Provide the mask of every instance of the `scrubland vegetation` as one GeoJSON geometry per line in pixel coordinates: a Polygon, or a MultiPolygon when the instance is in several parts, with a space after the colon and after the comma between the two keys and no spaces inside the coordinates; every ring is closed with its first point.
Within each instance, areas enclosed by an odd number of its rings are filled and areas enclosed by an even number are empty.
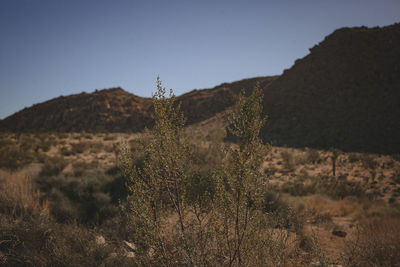
{"type": "Polygon", "coordinates": [[[257,136],[265,121],[261,116],[261,93],[257,89],[248,97],[242,94],[228,121],[223,114],[204,122],[184,128],[184,115],[174,101],[174,95],[167,96],[159,81],[157,92],[153,98],[156,120],[153,130],[137,134],[88,134],[84,133],[54,134],[22,134],[2,133],[0,137],[0,265],[9,266],[328,266],[332,264],[347,266],[397,266],[400,261],[400,167],[399,156],[380,155],[333,150],[297,149],[263,144],[257,136]],[[237,140],[234,144],[226,141],[227,130],[237,140]]]}

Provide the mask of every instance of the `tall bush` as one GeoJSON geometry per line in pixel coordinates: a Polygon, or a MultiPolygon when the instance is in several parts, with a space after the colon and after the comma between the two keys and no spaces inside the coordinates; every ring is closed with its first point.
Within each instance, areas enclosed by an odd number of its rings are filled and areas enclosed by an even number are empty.
{"type": "Polygon", "coordinates": [[[184,118],[179,105],[175,105],[175,98],[171,89],[169,97],[166,96],[166,90],[162,87],[160,79],[157,77],[157,91],[153,96],[153,100],[155,115],[155,124],[152,132],[153,138],[146,148],[143,166],[139,169],[132,165],[133,161],[127,148],[123,148],[121,161],[125,176],[128,180],[129,195],[124,209],[128,215],[129,224],[134,231],[134,239],[139,245],[139,252],[145,257],[149,251],[153,251],[152,259],[161,262],[168,267],[175,259],[183,259],[184,263],[189,264],[193,263],[192,255],[188,241],[185,220],[187,213],[184,197],[185,193],[185,167],[188,161],[188,149],[182,138],[182,131],[184,124],[184,118]],[[173,239],[169,238],[165,228],[168,220],[175,220],[178,227],[175,232],[178,234],[173,239]],[[171,244],[171,240],[175,240],[175,244],[171,244]]]}

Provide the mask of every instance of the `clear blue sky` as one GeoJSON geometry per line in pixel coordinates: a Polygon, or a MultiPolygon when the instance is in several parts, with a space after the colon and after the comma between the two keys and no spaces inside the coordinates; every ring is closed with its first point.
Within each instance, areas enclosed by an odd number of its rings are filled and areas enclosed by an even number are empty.
{"type": "Polygon", "coordinates": [[[157,1],[98,0],[0,0],[0,119],[5,117],[25,107],[59,96],[119,86],[137,95],[150,96],[154,92],[156,78],[159,74],[165,86],[172,89],[178,95],[193,89],[209,88],[224,82],[228,82],[250,77],[281,74],[283,70],[291,67],[295,60],[306,55],[308,50],[337,28],[348,26],[384,26],[400,21],[400,0],[281,0],[272,1],[232,0],[221,1],[217,0],[178,1],[164,0],[157,1]]]}

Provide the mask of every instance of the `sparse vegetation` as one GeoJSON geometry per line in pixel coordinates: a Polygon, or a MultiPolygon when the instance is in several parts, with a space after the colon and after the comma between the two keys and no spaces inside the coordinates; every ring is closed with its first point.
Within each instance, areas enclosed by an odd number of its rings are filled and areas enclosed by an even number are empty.
{"type": "Polygon", "coordinates": [[[296,161],[293,155],[288,151],[284,151],[280,153],[283,161],[283,166],[285,170],[292,172],[296,169],[296,161]]]}
{"type": "Polygon", "coordinates": [[[230,135],[236,136],[236,143],[229,143],[225,140],[228,123],[226,114],[209,123],[183,127],[183,116],[173,98],[167,97],[161,89],[154,98],[158,113],[154,129],[138,134],[97,134],[81,133],[59,134],[0,134],[0,265],[68,265],[138,266],[143,265],[233,266],[298,266],[339,264],[353,266],[366,266],[366,258],[376,265],[389,265],[397,260],[395,239],[382,240],[380,232],[396,231],[391,222],[400,218],[400,164],[394,156],[342,152],[332,165],[332,151],[265,146],[257,137],[263,120],[260,114],[260,97],[257,90],[247,96],[242,94],[230,123],[230,135]],[[387,231],[377,224],[379,218],[391,225],[387,231]],[[124,241],[133,243],[135,248],[128,253],[123,245],[124,241]],[[375,235],[365,230],[372,225],[378,229],[375,235]],[[97,244],[97,239],[105,243],[97,244]],[[125,145],[121,148],[121,139],[125,145]]]}
{"type": "Polygon", "coordinates": [[[355,237],[347,242],[344,257],[344,263],[348,266],[397,266],[400,261],[400,223],[399,218],[383,217],[378,218],[374,218],[362,221],[358,227],[355,237]]]}

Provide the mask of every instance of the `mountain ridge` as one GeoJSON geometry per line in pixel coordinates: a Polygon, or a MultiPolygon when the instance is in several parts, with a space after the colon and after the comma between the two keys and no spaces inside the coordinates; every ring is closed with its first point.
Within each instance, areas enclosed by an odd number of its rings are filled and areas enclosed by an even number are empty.
{"type": "MultiPolygon", "coordinates": [[[[371,28],[364,27],[344,28],[336,30],[310,49],[310,53],[304,57],[295,61],[294,65],[279,76],[256,77],[229,83],[224,83],[210,89],[194,90],[177,97],[178,101],[182,102],[182,109],[189,125],[206,120],[222,112],[234,104],[241,89],[246,88],[248,94],[258,82],[264,93],[263,111],[269,120],[261,133],[263,140],[281,146],[322,148],[336,148],[346,151],[353,151],[383,153],[400,153],[400,67],[400,23],[388,26],[371,28]]],[[[133,95],[119,88],[98,91],[57,98],[24,109],[0,121],[0,131],[37,131],[70,132],[75,131],[104,132],[136,132],[151,127],[154,119],[151,99],[133,95]]]]}
{"type": "MultiPolygon", "coordinates": [[[[141,97],[128,92],[119,87],[97,90],[91,93],[84,92],[67,96],[60,96],[25,108],[11,115],[0,121],[0,131],[25,132],[138,132],[153,125],[154,117],[151,98],[141,97]]],[[[268,82],[272,81],[275,77],[260,77],[256,78],[246,79],[230,83],[224,83],[209,89],[194,90],[176,97],[177,102],[182,102],[182,109],[187,119],[187,124],[193,124],[209,118],[223,111],[235,103],[237,97],[235,93],[241,87],[253,86],[259,79],[268,82]]]]}

